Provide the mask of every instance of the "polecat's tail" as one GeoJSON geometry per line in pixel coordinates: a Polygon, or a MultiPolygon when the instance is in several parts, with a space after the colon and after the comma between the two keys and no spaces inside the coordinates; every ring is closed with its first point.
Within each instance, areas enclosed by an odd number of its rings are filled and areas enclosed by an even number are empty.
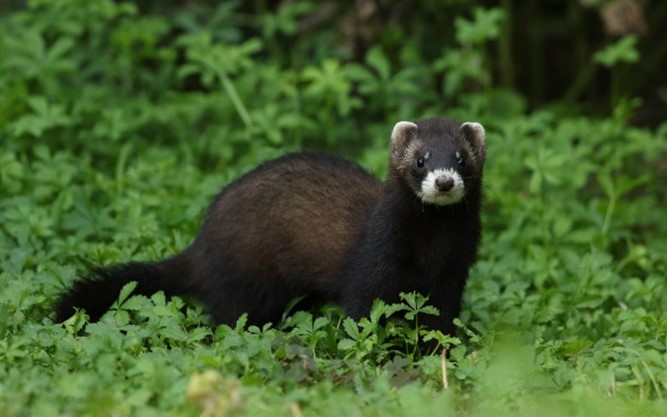
{"type": "Polygon", "coordinates": [[[74,307],[84,309],[89,316],[91,321],[97,321],[112,305],[116,301],[123,286],[135,280],[137,285],[133,293],[149,296],[158,291],[163,291],[167,295],[187,295],[189,269],[188,264],[181,255],[156,263],[128,263],[95,270],[91,275],[74,282],[73,286],[59,297],[55,305],[55,318],[57,322],[63,322],[75,313],[74,307]]]}

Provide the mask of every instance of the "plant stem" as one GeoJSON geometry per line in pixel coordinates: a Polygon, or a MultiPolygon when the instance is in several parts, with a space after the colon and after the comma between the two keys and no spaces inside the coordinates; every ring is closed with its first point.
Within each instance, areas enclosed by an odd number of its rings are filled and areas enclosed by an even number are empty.
{"type": "Polygon", "coordinates": [[[580,96],[595,74],[596,65],[591,58],[586,65],[579,73],[574,81],[563,96],[563,100],[566,102],[573,102],[580,96]]]}
{"type": "Polygon", "coordinates": [[[236,110],[247,128],[252,128],[252,120],[246,108],[236,90],[233,84],[225,72],[217,68],[217,73],[220,80],[224,88],[232,102],[236,110]]]}
{"type": "Polygon", "coordinates": [[[615,208],[616,203],[617,201],[617,197],[616,193],[612,191],[607,208],[603,224],[601,231],[602,235],[606,236],[608,233],[615,208]]]}

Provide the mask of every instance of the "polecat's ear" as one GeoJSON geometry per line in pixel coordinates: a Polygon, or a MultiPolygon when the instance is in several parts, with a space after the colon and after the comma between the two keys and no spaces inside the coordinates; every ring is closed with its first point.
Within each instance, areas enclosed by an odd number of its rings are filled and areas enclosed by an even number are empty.
{"type": "Polygon", "coordinates": [[[480,158],[483,162],[486,156],[486,147],[485,130],[483,126],[479,123],[475,122],[466,122],[461,125],[461,129],[466,139],[470,144],[476,156],[480,158]]]}
{"type": "Polygon", "coordinates": [[[399,121],[394,127],[391,136],[391,144],[392,154],[403,151],[407,146],[411,139],[417,134],[418,126],[414,123],[406,121],[399,121]]]}

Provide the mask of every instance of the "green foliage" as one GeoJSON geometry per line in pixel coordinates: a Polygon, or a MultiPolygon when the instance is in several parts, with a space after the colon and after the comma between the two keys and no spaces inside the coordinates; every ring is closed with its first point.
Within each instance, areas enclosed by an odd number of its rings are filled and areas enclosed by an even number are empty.
{"type": "MultiPolygon", "coordinates": [[[[242,1],[183,9],[176,13],[142,10],[148,3],[70,0],[31,0],[27,8],[0,17],[0,408],[5,416],[56,415],[367,415],[566,416],[665,415],[667,390],[667,238],[665,176],[667,123],[654,130],[630,126],[637,102],[616,94],[609,117],[595,118],[551,108],[525,113],[526,99],[515,91],[496,88],[493,51],[510,17],[504,9],[467,8],[462,1],[422,2],[426,11],[446,7],[460,11],[440,40],[393,25],[382,40],[355,60],[327,24],[304,36],[301,19],[319,10],[315,2],[289,2],[276,13],[266,7],[258,14],[247,14],[242,1]],[[82,310],[60,325],[51,321],[51,306],[57,294],[93,265],[161,258],[185,248],[196,234],[203,211],[221,186],[266,159],[295,148],[320,147],[350,155],[382,177],[386,171],[388,135],[395,121],[434,115],[481,121],[487,129],[488,159],[485,177],[484,238],[479,260],[471,273],[455,338],[420,327],[420,317],[436,312],[420,294],[404,294],[400,305],[376,301],[370,316],[355,323],[334,305],[315,312],[287,311],[283,321],[257,328],[241,317],[236,326],[210,327],[199,306],[158,293],[150,297],[132,296],[133,284],[126,286],[108,314],[92,324],[82,310]],[[437,44],[430,57],[419,45],[437,44]],[[438,353],[447,348],[446,362],[438,353]]],[[[595,60],[616,72],[638,59],[636,41],[626,37],[600,51],[595,60]]]]}
{"type": "Polygon", "coordinates": [[[636,63],[639,59],[639,54],[636,48],[638,38],[633,35],[629,35],[620,39],[616,42],[599,51],[594,55],[594,59],[599,63],[608,68],[610,68],[620,63],[636,63]]]}

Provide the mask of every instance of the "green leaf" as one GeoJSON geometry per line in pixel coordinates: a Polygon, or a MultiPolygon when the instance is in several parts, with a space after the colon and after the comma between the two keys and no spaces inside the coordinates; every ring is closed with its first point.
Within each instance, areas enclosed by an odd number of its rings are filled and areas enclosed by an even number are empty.
{"type": "Polygon", "coordinates": [[[131,281],[124,285],[121,290],[118,297],[117,301],[119,305],[123,305],[130,296],[137,286],[137,282],[135,281],[131,281]]]}
{"type": "Polygon", "coordinates": [[[376,71],[381,81],[386,81],[390,79],[391,71],[390,64],[387,58],[380,47],[373,47],[367,52],[366,59],[367,64],[376,71]]]}
{"type": "Polygon", "coordinates": [[[462,44],[481,44],[489,40],[497,38],[500,32],[500,26],[505,17],[505,12],[499,8],[485,9],[477,7],[473,11],[473,20],[467,20],[461,17],[457,17],[454,22],[456,30],[456,37],[458,42],[462,44]]]}
{"type": "Polygon", "coordinates": [[[353,350],[356,346],[356,342],[354,340],[350,339],[342,339],[338,341],[337,346],[338,350],[345,351],[353,350]]]}
{"type": "Polygon", "coordinates": [[[346,334],[354,340],[359,342],[360,336],[360,335],[358,327],[356,322],[352,319],[348,317],[343,320],[343,330],[344,328],[346,334]]]}
{"type": "Polygon", "coordinates": [[[594,61],[601,64],[607,68],[611,68],[623,63],[635,63],[639,61],[640,55],[637,47],[638,37],[635,35],[627,35],[622,37],[614,43],[608,45],[601,50],[595,53],[593,57],[594,61]]]}
{"type": "Polygon", "coordinates": [[[33,96],[28,99],[28,103],[34,113],[26,115],[19,118],[9,126],[10,131],[17,136],[28,135],[39,137],[47,131],[55,128],[66,127],[72,124],[73,119],[66,114],[65,106],[49,103],[45,97],[41,96],[33,96]]]}

